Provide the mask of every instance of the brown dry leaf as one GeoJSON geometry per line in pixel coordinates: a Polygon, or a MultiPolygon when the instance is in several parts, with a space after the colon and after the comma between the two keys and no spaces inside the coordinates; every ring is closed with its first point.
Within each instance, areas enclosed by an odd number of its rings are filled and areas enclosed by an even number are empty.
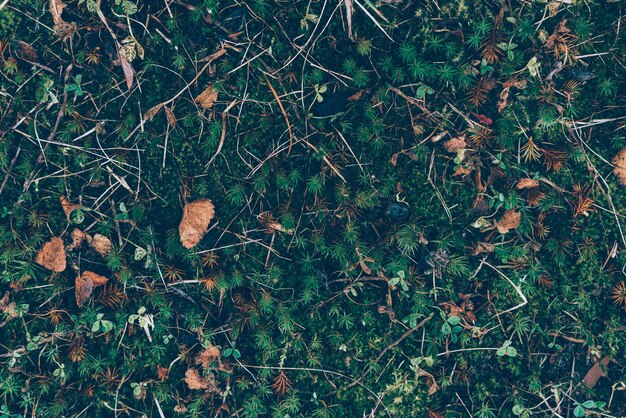
{"type": "Polygon", "coordinates": [[[173,129],[176,127],[177,123],[177,119],[172,109],[166,106],[164,108],[166,114],[166,118],[169,126],[173,129]]]}
{"type": "Polygon", "coordinates": [[[536,180],[529,178],[524,178],[519,180],[516,186],[517,189],[530,189],[535,188],[539,186],[539,182],[536,180]]]}
{"type": "Polygon", "coordinates": [[[215,89],[213,85],[209,85],[202,93],[195,98],[195,102],[205,109],[211,109],[218,97],[219,92],[215,89]]]}
{"type": "Polygon", "coordinates": [[[428,393],[429,396],[434,394],[435,393],[439,390],[439,386],[436,381],[436,380],[433,375],[426,371],[420,368],[417,368],[417,375],[421,377],[426,377],[426,382],[429,386],[428,393]]]}
{"type": "Polygon", "coordinates": [[[61,196],[60,199],[60,203],[68,221],[69,223],[72,212],[81,208],[81,204],[72,204],[66,196],[61,196]]]}
{"type": "Polygon", "coordinates": [[[596,361],[586,374],[583,379],[583,383],[590,388],[594,388],[601,376],[606,376],[606,367],[612,359],[611,356],[604,356],[600,361],[596,361]]]}
{"type": "Polygon", "coordinates": [[[134,71],[132,66],[124,54],[122,54],[120,50],[118,53],[119,61],[122,67],[126,82],[128,90],[130,90],[132,86],[134,78],[134,71]]]}
{"type": "Polygon", "coordinates": [[[91,295],[94,285],[93,281],[87,277],[77,276],[75,282],[75,290],[76,302],[78,307],[82,307],[87,301],[91,295]]]}
{"type": "Polygon", "coordinates": [[[144,120],[147,121],[151,121],[158,112],[164,107],[164,103],[160,103],[156,105],[147,110],[144,115],[144,120]]]}
{"type": "Polygon", "coordinates": [[[75,292],[77,305],[80,307],[84,305],[87,301],[91,295],[94,288],[105,284],[108,282],[108,278],[104,277],[90,271],[84,271],[81,276],[77,276],[75,282],[75,292]]]}
{"type": "Polygon", "coordinates": [[[453,174],[453,177],[460,176],[465,176],[471,173],[472,171],[472,169],[466,167],[460,166],[459,165],[453,174]]]}
{"type": "Polygon", "coordinates": [[[475,247],[471,254],[475,256],[484,253],[491,253],[495,251],[495,245],[490,243],[484,242],[479,242],[475,247]]]}
{"type": "Polygon", "coordinates": [[[108,278],[102,276],[90,271],[85,271],[82,273],[82,277],[88,279],[92,281],[94,287],[102,286],[108,282],[108,278]]]}
{"type": "Polygon", "coordinates": [[[463,136],[451,138],[450,140],[444,142],[443,145],[447,152],[454,153],[462,149],[464,149],[468,148],[468,146],[465,140],[465,135],[461,135],[463,136]]]}
{"type": "Polygon", "coordinates": [[[292,229],[288,229],[274,219],[272,215],[268,211],[259,215],[258,218],[261,223],[266,229],[266,233],[270,234],[274,234],[276,231],[285,233],[293,236],[294,230],[292,229]]]}
{"type": "Polygon", "coordinates": [[[186,371],[184,380],[188,387],[193,390],[208,389],[210,385],[209,381],[202,377],[196,368],[191,368],[186,371]]]}
{"type": "Polygon", "coordinates": [[[210,364],[216,360],[219,362],[221,355],[220,349],[216,346],[211,345],[197,355],[195,360],[195,364],[201,364],[204,369],[209,368],[210,364]]]}
{"type": "Polygon", "coordinates": [[[49,242],[44,243],[35,258],[35,262],[49,270],[56,272],[63,272],[66,268],[66,255],[64,245],[62,239],[58,237],[53,237],[49,242]]]}
{"type": "Polygon", "coordinates": [[[71,38],[76,31],[76,23],[72,22],[69,23],[64,21],[62,18],[62,14],[63,10],[66,6],[62,1],[58,0],[50,0],[49,7],[50,12],[54,23],[53,29],[57,38],[64,40],[71,38]]]}
{"type": "Polygon", "coordinates": [[[84,241],[91,243],[92,239],[90,235],[78,229],[74,229],[71,234],[72,242],[72,243],[69,247],[69,249],[75,249],[81,247],[84,241]]]}
{"type": "Polygon", "coordinates": [[[50,0],[49,8],[52,16],[53,21],[55,25],[59,23],[59,22],[63,22],[63,20],[61,16],[63,10],[66,6],[62,1],[58,0],[50,0]]]}
{"type": "Polygon", "coordinates": [[[95,234],[90,242],[90,246],[103,257],[105,257],[111,252],[113,247],[112,243],[110,239],[100,234],[95,234]]]}
{"type": "Polygon", "coordinates": [[[162,382],[168,379],[169,371],[168,369],[159,365],[157,367],[157,376],[160,382],[161,381],[162,382]]]}
{"type": "Polygon", "coordinates": [[[183,215],[179,227],[179,232],[181,244],[188,249],[192,248],[198,244],[208,229],[208,226],[214,217],[214,206],[210,199],[200,199],[190,203],[187,203],[183,209],[183,215]]]}
{"type": "Polygon", "coordinates": [[[612,162],[614,165],[613,171],[618,181],[622,185],[626,185],[626,148],[624,148],[614,156],[612,162]]]}
{"type": "Polygon", "coordinates": [[[511,230],[519,227],[521,219],[521,213],[517,212],[513,210],[506,210],[502,218],[494,223],[497,229],[501,234],[505,234],[511,230]]]}

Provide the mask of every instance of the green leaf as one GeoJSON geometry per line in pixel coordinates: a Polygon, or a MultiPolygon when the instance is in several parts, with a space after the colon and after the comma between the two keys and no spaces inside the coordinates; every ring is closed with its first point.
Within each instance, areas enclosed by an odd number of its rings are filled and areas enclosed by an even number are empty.
{"type": "Polygon", "coordinates": [[[583,407],[580,405],[579,405],[574,409],[574,413],[573,411],[575,417],[582,417],[585,415],[585,411],[583,407]]]}

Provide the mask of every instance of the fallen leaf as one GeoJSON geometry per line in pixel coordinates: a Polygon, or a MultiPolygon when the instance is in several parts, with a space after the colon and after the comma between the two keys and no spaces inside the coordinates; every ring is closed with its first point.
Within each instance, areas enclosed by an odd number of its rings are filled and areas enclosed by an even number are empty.
{"type": "Polygon", "coordinates": [[[99,275],[90,271],[84,271],[81,276],[77,276],[75,282],[75,291],[77,306],[82,307],[86,303],[91,295],[94,288],[103,285],[108,282],[107,278],[99,275]]]}
{"type": "Polygon", "coordinates": [[[75,282],[75,290],[76,302],[78,307],[82,307],[85,302],[89,299],[93,290],[94,284],[92,280],[88,278],[81,276],[77,276],[75,282]]]}
{"type": "Polygon", "coordinates": [[[535,188],[539,186],[539,182],[536,180],[529,178],[524,178],[519,180],[516,186],[517,189],[528,189],[535,188]]]}
{"type": "Polygon", "coordinates": [[[169,371],[168,369],[159,365],[157,367],[157,376],[160,382],[161,381],[162,382],[168,379],[169,371]]]}
{"type": "Polygon", "coordinates": [[[352,27],[352,18],[354,11],[354,9],[353,0],[347,0],[345,1],[346,11],[346,17],[348,29],[348,35],[349,39],[353,40],[352,27]]]}
{"type": "Polygon", "coordinates": [[[61,196],[60,199],[60,203],[68,221],[69,223],[72,212],[81,208],[81,204],[72,204],[66,196],[61,196]]]}
{"type": "Polygon", "coordinates": [[[495,251],[495,245],[490,243],[484,242],[479,242],[475,247],[471,254],[475,256],[484,253],[491,253],[495,251]]]}
{"type": "Polygon", "coordinates": [[[164,103],[160,103],[156,105],[147,110],[144,115],[144,120],[147,121],[151,121],[158,112],[164,107],[164,103]]]}
{"type": "Polygon", "coordinates": [[[179,227],[180,240],[183,247],[189,249],[197,245],[208,230],[208,226],[214,217],[214,206],[210,199],[200,199],[190,203],[187,203],[183,209],[183,215],[179,227]]]}
{"type": "Polygon", "coordinates": [[[589,370],[586,374],[583,379],[583,383],[590,388],[594,388],[601,376],[606,376],[606,367],[611,360],[611,356],[605,356],[600,360],[595,362],[595,363],[589,370]]]}
{"type": "Polygon", "coordinates": [[[261,223],[266,229],[266,233],[270,234],[274,234],[276,231],[285,233],[293,236],[294,230],[286,228],[281,224],[275,220],[269,212],[266,212],[259,215],[258,218],[261,223]]]}
{"type": "Polygon", "coordinates": [[[53,22],[55,25],[63,21],[62,17],[61,17],[63,10],[66,6],[62,1],[58,0],[50,0],[49,7],[52,16],[53,22]]]}
{"type": "Polygon", "coordinates": [[[126,82],[128,90],[130,90],[132,86],[134,78],[134,71],[132,66],[128,60],[125,55],[118,51],[118,55],[120,63],[122,67],[126,82]]]}
{"type": "Polygon", "coordinates": [[[102,276],[90,271],[85,271],[82,273],[82,277],[91,280],[93,283],[94,287],[102,286],[108,282],[108,278],[102,276]]]}
{"type": "Polygon", "coordinates": [[[71,251],[73,249],[80,248],[85,240],[90,244],[92,240],[92,239],[90,235],[78,229],[74,229],[71,234],[72,242],[72,244],[68,247],[71,251]]]}
{"type": "Polygon", "coordinates": [[[196,368],[191,368],[186,371],[184,380],[188,387],[193,390],[208,389],[210,385],[208,380],[202,377],[196,368]]]}
{"type": "Polygon", "coordinates": [[[90,246],[103,257],[105,257],[111,252],[113,247],[112,243],[110,239],[100,234],[95,234],[90,242],[90,246]]]}
{"type": "Polygon", "coordinates": [[[220,349],[216,346],[210,344],[208,347],[197,355],[195,360],[195,364],[201,364],[204,369],[208,369],[212,362],[217,361],[219,362],[221,355],[220,349]]]}
{"type": "Polygon", "coordinates": [[[517,212],[513,210],[506,210],[502,218],[494,223],[497,229],[501,234],[505,234],[511,230],[519,227],[521,219],[521,213],[517,212]]]}
{"type": "Polygon", "coordinates": [[[215,89],[213,85],[209,85],[202,93],[195,98],[195,102],[205,109],[211,109],[218,97],[219,92],[215,89]]]}
{"type": "Polygon", "coordinates": [[[626,185],[626,147],[620,151],[620,152],[616,154],[612,161],[614,165],[613,171],[618,181],[622,185],[626,185]]]}
{"type": "Polygon", "coordinates": [[[56,272],[63,272],[66,268],[66,257],[64,245],[62,239],[58,237],[53,237],[49,242],[44,243],[35,258],[35,262],[49,270],[56,272]]]}
{"type": "Polygon", "coordinates": [[[166,114],[166,118],[169,126],[173,129],[176,127],[177,123],[177,119],[172,109],[172,108],[165,106],[164,109],[166,114]]]}
{"type": "Polygon", "coordinates": [[[63,10],[66,6],[62,1],[58,0],[50,0],[49,7],[50,13],[51,13],[54,25],[53,28],[54,32],[58,39],[67,40],[65,39],[71,38],[76,31],[77,27],[75,22],[65,22],[62,18],[62,14],[63,10]]]}
{"type": "Polygon", "coordinates": [[[426,377],[426,382],[429,387],[428,392],[429,396],[434,394],[435,393],[439,390],[439,386],[436,381],[436,380],[433,375],[426,371],[418,367],[416,371],[417,375],[421,377],[426,377]]]}
{"type": "Polygon", "coordinates": [[[468,146],[465,140],[465,136],[463,135],[459,137],[456,137],[452,138],[449,140],[444,142],[443,145],[447,152],[454,153],[462,149],[466,149],[468,146]]]}

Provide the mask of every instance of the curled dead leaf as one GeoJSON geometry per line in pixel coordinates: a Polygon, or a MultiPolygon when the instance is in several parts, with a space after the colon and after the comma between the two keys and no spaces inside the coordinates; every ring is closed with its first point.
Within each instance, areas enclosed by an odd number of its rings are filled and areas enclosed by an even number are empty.
{"type": "Polygon", "coordinates": [[[90,244],[92,240],[92,239],[90,235],[78,229],[74,229],[71,234],[72,242],[72,244],[68,247],[71,251],[73,249],[80,248],[85,240],[90,244]]]}
{"type": "Polygon", "coordinates": [[[218,97],[219,92],[215,88],[213,85],[209,85],[206,89],[195,98],[195,102],[205,109],[211,109],[218,97]]]}
{"type": "Polygon", "coordinates": [[[190,249],[197,245],[208,230],[208,226],[214,217],[214,206],[210,199],[200,199],[190,203],[187,203],[183,209],[183,215],[179,227],[180,242],[185,248],[190,249]]]}
{"type": "Polygon", "coordinates": [[[68,221],[69,223],[72,212],[81,208],[81,204],[72,204],[66,196],[61,196],[60,199],[60,203],[68,221]]]}
{"type": "Polygon", "coordinates": [[[462,149],[464,149],[468,148],[468,146],[465,140],[465,135],[461,135],[463,136],[457,137],[451,138],[451,139],[444,142],[443,145],[447,152],[454,153],[462,149]]]}
{"type": "Polygon", "coordinates": [[[56,272],[63,272],[66,268],[66,255],[64,245],[62,239],[58,237],[54,237],[49,241],[44,244],[36,256],[35,261],[38,264],[49,270],[56,272]]]}
{"type": "Polygon", "coordinates": [[[176,127],[177,123],[177,119],[174,113],[172,108],[165,106],[164,109],[166,114],[166,118],[169,126],[173,129],[176,127]]]}
{"type": "Polygon", "coordinates": [[[539,182],[536,180],[529,178],[524,178],[519,180],[516,186],[517,189],[528,189],[535,188],[539,186],[539,182]]]}
{"type": "Polygon", "coordinates": [[[517,212],[513,210],[506,210],[504,214],[501,219],[493,223],[501,234],[505,234],[514,229],[518,228],[520,224],[521,218],[521,213],[517,212]]]}
{"type": "Polygon", "coordinates": [[[81,307],[88,301],[95,287],[102,286],[108,282],[108,278],[89,271],[84,271],[81,276],[77,276],[75,282],[75,293],[77,305],[81,307]]]}
{"type": "Polygon", "coordinates": [[[590,368],[586,374],[583,379],[583,383],[590,388],[594,388],[601,376],[606,376],[606,370],[607,366],[611,360],[611,356],[605,356],[600,360],[595,362],[595,364],[590,368]]]}
{"type": "Polygon", "coordinates": [[[210,387],[210,383],[208,380],[201,376],[197,369],[191,368],[186,371],[184,380],[190,389],[195,390],[207,389],[210,387]]]}
{"type": "Polygon", "coordinates": [[[212,362],[217,361],[219,362],[221,355],[221,351],[217,346],[211,345],[197,355],[195,360],[195,364],[201,364],[204,369],[208,369],[212,362]]]}
{"type": "Polygon", "coordinates": [[[612,161],[614,165],[613,171],[618,181],[622,185],[626,185],[626,148],[624,148],[615,155],[612,161]]]}
{"type": "Polygon", "coordinates": [[[92,281],[95,287],[101,286],[107,283],[109,279],[103,276],[102,276],[90,271],[85,271],[82,273],[82,277],[88,279],[92,281]]]}
{"type": "Polygon", "coordinates": [[[257,216],[260,222],[265,228],[267,234],[273,234],[278,231],[278,232],[282,232],[291,235],[294,233],[293,229],[286,228],[281,224],[274,219],[270,212],[265,212],[257,216]]]}
{"type": "Polygon", "coordinates": [[[100,234],[95,234],[91,240],[90,246],[103,257],[105,257],[111,252],[113,247],[112,243],[110,239],[100,234]]]}
{"type": "Polygon", "coordinates": [[[123,70],[124,75],[128,90],[130,90],[132,86],[134,78],[134,72],[133,68],[131,64],[124,54],[119,49],[118,56],[120,64],[123,70]]]}

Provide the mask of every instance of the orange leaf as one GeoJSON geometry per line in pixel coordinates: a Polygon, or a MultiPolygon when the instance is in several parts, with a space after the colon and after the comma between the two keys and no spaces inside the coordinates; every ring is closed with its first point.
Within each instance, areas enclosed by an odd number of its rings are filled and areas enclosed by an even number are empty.
{"type": "Polygon", "coordinates": [[[54,237],[49,241],[44,244],[36,256],[35,262],[49,270],[56,272],[63,272],[66,268],[66,257],[64,245],[62,239],[58,237],[54,237]]]}
{"type": "Polygon", "coordinates": [[[219,92],[215,89],[213,85],[209,85],[202,93],[195,98],[195,102],[205,109],[211,109],[218,97],[219,92]]]}
{"type": "Polygon", "coordinates": [[[200,199],[190,203],[187,203],[183,209],[183,215],[179,227],[179,232],[181,244],[188,249],[197,245],[208,230],[208,226],[214,217],[214,206],[210,199],[200,199]]]}

